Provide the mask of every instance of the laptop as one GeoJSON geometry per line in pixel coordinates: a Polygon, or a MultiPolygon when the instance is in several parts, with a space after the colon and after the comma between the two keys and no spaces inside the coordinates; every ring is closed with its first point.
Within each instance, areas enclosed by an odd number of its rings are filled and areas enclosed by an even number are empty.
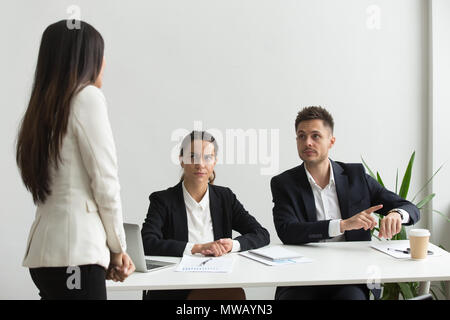
{"type": "Polygon", "coordinates": [[[127,252],[134,264],[137,272],[151,272],[172,266],[176,263],[154,260],[150,260],[145,258],[140,228],[137,224],[132,224],[124,223],[124,227],[126,238],[127,248],[127,252]]]}

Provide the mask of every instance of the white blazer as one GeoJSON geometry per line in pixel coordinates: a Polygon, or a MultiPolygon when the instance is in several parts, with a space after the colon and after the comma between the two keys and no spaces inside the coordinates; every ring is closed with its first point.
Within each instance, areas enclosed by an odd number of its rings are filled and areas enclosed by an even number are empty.
{"type": "Polygon", "coordinates": [[[51,193],[43,204],[38,205],[35,219],[29,234],[23,266],[31,268],[42,267],[73,266],[91,264],[97,264],[107,268],[110,260],[110,251],[117,253],[126,251],[126,245],[121,204],[116,151],[108,116],[105,98],[101,90],[94,86],[89,85],[76,94],[72,100],[66,136],[64,136],[60,154],[62,159],[57,170],[54,165],[50,165],[51,185],[51,193]]]}

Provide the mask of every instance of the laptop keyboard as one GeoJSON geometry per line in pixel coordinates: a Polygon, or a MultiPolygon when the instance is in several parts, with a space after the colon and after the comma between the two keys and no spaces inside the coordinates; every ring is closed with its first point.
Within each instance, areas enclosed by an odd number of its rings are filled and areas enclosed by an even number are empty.
{"type": "Polygon", "coordinates": [[[161,265],[153,264],[149,262],[146,261],[146,266],[148,271],[149,270],[156,268],[161,267],[161,265]]]}

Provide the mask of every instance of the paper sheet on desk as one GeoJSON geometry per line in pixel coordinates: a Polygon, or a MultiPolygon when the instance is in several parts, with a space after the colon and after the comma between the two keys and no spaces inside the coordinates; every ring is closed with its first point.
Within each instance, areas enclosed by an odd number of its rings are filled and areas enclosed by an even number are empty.
{"type": "Polygon", "coordinates": [[[267,259],[257,255],[251,253],[247,251],[248,252],[240,252],[239,254],[245,257],[262,263],[270,266],[274,266],[287,265],[298,263],[309,263],[314,261],[310,258],[302,257],[292,259],[280,260],[273,260],[267,259]]]}
{"type": "MultiPolygon", "coordinates": [[[[409,241],[383,241],[383,242],[371,244],[371,247],[382,252],[399,259],[411,259],[411,257],[410,253],[406,253],[395,251],[396,250],[406,251],[409,246],[409,241]]],[[[429,257],[438,256],[442,255],[442,252],[437,250],[433,250],[433,254],[428,256],[429,257]]]]}
{"type": "Polygon", "coordinates": [[[270,260],[286,260],[298,258],[302,257],[302,255],[294,251],[287,249],[282,246],[276,245],[274,246],[267,246],[262,248],[250,250],[248,252],[252,254],[254,254],[270,260]]]}
{"type": "Polygon", "coordinates": [[[180,272],[202,272],[223,273],[227,273],[231,272],[234,260],[233,256],[228,255],[220,257],[201,257],[186,255],[184,255],[182,259],[175,270],[175,271],[180,272]]]}

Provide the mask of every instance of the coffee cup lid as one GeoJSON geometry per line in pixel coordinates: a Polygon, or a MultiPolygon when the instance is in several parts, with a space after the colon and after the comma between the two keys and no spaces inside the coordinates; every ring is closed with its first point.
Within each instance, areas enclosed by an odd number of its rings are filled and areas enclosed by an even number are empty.
{"type": "Polygon", "coordinates": [[[423,237],[430,236],[430,234],[429,230],[425,229],[413,229],[409,231],[409,236],[423,237]]]}

